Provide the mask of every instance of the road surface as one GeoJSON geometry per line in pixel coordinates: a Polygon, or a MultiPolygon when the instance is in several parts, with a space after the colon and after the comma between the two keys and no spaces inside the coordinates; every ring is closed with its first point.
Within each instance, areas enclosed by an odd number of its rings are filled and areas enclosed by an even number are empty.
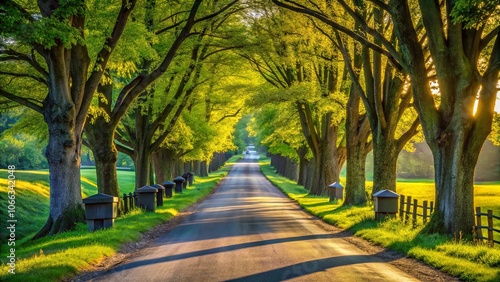
{"type": "Polygon", "coordinates": [[[157,240],[154,245],[145,251],[143,255],[123,263],[93,281],[279,281],[283,280],[304,281],[419,281],[375,256],[369,255],[343,239],[319,227],[310,216],[303,212],[277,189],[264,178],[255,160],[256,154],[252,151],[235,165],[216,192],[198,206],[197,211],[186,220],[157,240]]]}

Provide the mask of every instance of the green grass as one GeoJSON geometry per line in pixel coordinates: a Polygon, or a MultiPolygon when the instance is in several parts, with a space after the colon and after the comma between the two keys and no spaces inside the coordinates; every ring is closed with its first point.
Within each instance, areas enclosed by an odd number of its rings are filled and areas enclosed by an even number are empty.
{"type": "MultiPolygon", "coordinates": [[[[133,192],[135,189],[135,171],[128,171],[118,170],[117,175],[118,183],[121,194],[133,192]]],[[[85,187],[85,183],[93,183],[84,189],[82,189],[85,195],[86,190],[89,192],[89,195],[95,194],[97,190],[97,186],[95,184],[97,182],[95,169],[81,169],[82,186],[85,187]]]]}
{"type": "MultiPolygon", "coordinates": [[[[47,170],[25,171],[15,170],[16,183],[15,188],[17,201],[16,202],[16,218],[18,221],[16,232],[16,239],[22,240],[24,238],[33,236],[44,224],[48,214],[49,208],[49,174],[47,170]]],[[[84,198],[97,193],[96,176],[95,169],[85,169],[81,171],[82,189],[82,195],[84,198]]],[[[128,193],[134,191],[135,183],[135,177],[134,172],[128,171],[118,171],[117,174],[121,193],[128,193]]],[[[5,204],[8,190],[7,183],[7,178],[8,174],[7,170],[0,170],[0,201],[5,204]]],[[[0,220],[5,223],[6,217],[6,210],[2,209],[0,212],[0,220]]],[[[0,240],[3,244],[3,235],[0,240]]]]}
{"type": "MultiPolygon", "coordinates": [[[[163,207],[158,207],[154,213],[136,210],[116,219],[114,227],[110,229],[97,231],[92,233],[88,232],[86,224],[79,224],[74,231],[64,233],[39,239],[34,241],[24,240],[16,241],[16,275],[7,274],[8,267],[4,246],[5,242],[2,242],[2,250],[0,272],[0,281],[57,281],[66,277],[70,277],[81,271],[88,269],[103,259],[116,253],[123,244],[137,240],[141,234],[159,224],[166,222],[183,210],[208,195],[219,181],[226,175],[232,165],[240,156],[235,156],[229,160],[223,168],[207,177],[197,177],[193,186],[188,188],[184,193],[176,195],[166,201],[163,207]]],[[[30,215],[21,213],[25,207],[23,203],[28,201],[38,209],[37,205],[43,205],[45,210],[38,212],[38,219],[32,219],[40,225],[44,223],[48,209],[48,193],[47,180],[44,172],[24,172],[18,171],[15,178],[23,180],[16,183],[17,209],[18,227],[24,226],[25,222],[20,219],[30,215]],[[33,201],[36,197],[38,204],[33,201]]],[[[4,195],[6,190],[3,182],[1,190],[4,195]]],[[[89,193],[93,194],[91,184],[88,189],[89,193]]]]}
{"type": "MultiPolygon", "coordinates": [[[[356,235],[374,243],[420,260],[466,281],[500,281],[500,249],[497,245],[494,249],[483,246],[475,246],[466,241],[456,241],[451,238],[437,234],[427,234],[423,232],[424,225],[420,224],[415,229],[410,225],[403,225],[399,219],[388,220],[380,222],[374,220],[374,214],[373,207],[367,206],[342,206],[342,202],[330,203],[328,197],[308,196],[308,191],[291,180],[278,175],[270,165],[268,159],[261,159],[260,163],[262,171],[270,181],[296,202],[306,211],[320,218],[326,222],[351,231],[356,235]]],[[[497,182],[493,184],[475,184],[475,205],[482,207],[483,212],[487,209],[493,209],[495,214],[500,214],[500,186],[497,182]]],[[[397,188],[398,193],[405,195],[410,195],[420,201],[427,200],[434,201],[434,183],[427,181],[398,181],[397,188]]],[[[367,181],[366,186],[372,188],[372,182],[367,181]]]]}

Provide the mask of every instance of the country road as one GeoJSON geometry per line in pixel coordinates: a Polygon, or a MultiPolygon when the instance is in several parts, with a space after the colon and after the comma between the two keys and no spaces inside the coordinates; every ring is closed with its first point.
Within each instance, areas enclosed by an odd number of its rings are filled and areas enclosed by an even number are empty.
{"type": "Polygon", "coordinates": [[[251,151],[242,160],[235,165],[216,192],[199,205],[196,212],[176,227],[158,239],[153,246],[144,251],[142,255],[126,261],[92,281],[279,281],[283,280],[304,281],[420,281],[392,265],[383,261],[376,256],[367,254],[341,237],[323,229],[308,215],[303,212],[277,189],[266,180],[259,170],[255,152],[251,151]]]}

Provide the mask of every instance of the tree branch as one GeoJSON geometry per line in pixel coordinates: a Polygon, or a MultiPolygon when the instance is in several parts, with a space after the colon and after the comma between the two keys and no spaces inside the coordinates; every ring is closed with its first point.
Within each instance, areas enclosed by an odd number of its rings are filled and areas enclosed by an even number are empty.
{"type": "Polygon", "coordinates": [[[209,52],[202,58],[200,59],[204,60],[210,56],[218,53],[230,50],[243,48],[248,46],[244,45],[241,45],[239,46],[232,46],[219,49],[215,50],[211,52],[209,52]]]}
{"type": "Polygon", "coordinates": [[[116,142],[114,142],[117,149],[119,151],[131,157],[132,159],[134,156],[134,150],[131,148],[127,147],[123,145],[118,142],[114,141],[116,142]]]}
{"type": "Polygon", "coordinates": [[[35,103],[30,99],[18,96],[17,96],[2,89],[0,89],[0,96],[2,96],[12,101],[30,108],[40,113],[42,113],[43,109],[41,105],[38,105],[35,103]]]}
{"type": "MultiPolygon", "coordinates": [[[[284,3],[277,0],[273,0],[271,1],[281,7],[300,13],[309,15],[314,17],[329,25],[333,28],[347,35],[352,38],[371,49],[386,56],[396,69],[400,70],[405,67],[405,63],[400,57],[396,50],[390,44],[384,45],[389,51],[385,50],[379,46],[367,40],[367,39],[356,33],[351,29],[337,23],[331,20],[325,15],[316,11],[311,10],[293,1],[285,0],[287,2],[292,3],[297,6],[303,8],[299,8],[284,3]]],[[[373,32],[363,20],[362,23],[366,24],[363,28],[373,33],[373,32]]],[[[371,36],[379,37],[383,38],[384,41],[388,41],[376,32],[371,36]]]]}
{"type": "Polygon", "coordinates": [[[180,11],[173,14],[159,21],[159,23],[161,23],[170,19],[176,16],[184,13],[188,13],[190,11],[188,10],[183,10],[185,11],[180,11]]]}
{"type": "Polygon", "coordinates": [[[88,107],[92,99],[93,95],[106,68],[107,63],[123,32],[127,24],[129,16],[134,8],[137,0],[122,0],[122,4],[113,29],[109,37],[105,41],[104,45],[98,54],[95,63],[94,70],[90,75],[85,85],[85,91],[84,98],[82,102],[82,106],[77,116],[77,120],[84,120],[86,116],[88,107]]]}
{"type": "Polygon", "coordinates": [[[413,122],[409,129],[398,139],[398,150],[402,150],[405,144],[414,136],[418,133],[417,129],[420,124],[420,121],[418,117],[413,121],[413,122]]]}
{"type": "MultiPolygon", "coordinates": [[[[117,129],[116,132],[115,136],[115,140],[128,147],[133,148],[133,143],[128,140],[127,141],[123,135],[123,131],[122,133],[121,130],[117,129]]],[[[127,129],[129,127],[126,127],[126,131],[127,129]]]]}
{"type": "Polygon", "coordinates": [[[159,35],[167,31],[177,27],[183,23],[187,21],[187,19],[186,19],[172,25],[159,30],[156,33],[155,31],[155,35],[159,35]]]}
{"type": "Polygon", "coordinates": [[[242,109],[243,108],[239,108],[235,113],[231,114],[226,114],[217,121],[217,123],[219,123],[223,121],[224,119],[232,117],[236,117],[242,109]]]}
{"type": "Polygon", "coordinates": [[[494,36],[499,36],[500,30],[500,26],[498,26],[494,29],[484,37],[481,39],[480,44],[480,50],[482,50],[496,37],[494,36]]]}
{"type": "Polygon", "coordinates": [[[234,0],[218,11],[214,13],[201,18],[197,20],[195,20],[195,23],[201,22],[215,17],[222,13],[231,7],[238,2],[240,1],[238,0],[234,0]]]}
{"type": "Polygon", "coordinates": [[[28,54],[21,53],[11,49],[6,49],[8,50],[0,50],[0,54],[5,54],[9,56],[6,56],[0,57],[0,61],[17,60],[24,61],[28,63],[45,78],[45,81],[49,80],[49,75],[47,71],[36,61],[34,53],[32,52],[31,56],[27,55],[28,54]]]}
{"type": "Polygon", "coordinates": [[[0,74],[12,76],[17,77],[23,77],[30,78],[34,80],[45,84],[46,86],[47,82],[47,81],[43,79],[43,78],[28,74],[24,74],[18,73],[8,72],[0,71],[0,74]]]}

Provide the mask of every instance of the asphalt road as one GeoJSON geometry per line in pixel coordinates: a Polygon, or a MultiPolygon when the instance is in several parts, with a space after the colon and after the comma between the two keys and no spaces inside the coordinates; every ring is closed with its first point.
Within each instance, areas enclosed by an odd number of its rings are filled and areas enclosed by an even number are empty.
{"type": "Polygon", "coordinates": [[[143,255],[123,263],[93,281],[279,281],[283,280],[308,281],[419,281],[375,256],[369,255],[343,239],[319,227],[310,216],[304,213],[278,190],[268,182],[260,172],[255,160],[256,155],[252,151],[236,164],[215,193],[199,205],[196,212],[186,220],[157,240],[153,247],[146,250],[143,255]]]}

